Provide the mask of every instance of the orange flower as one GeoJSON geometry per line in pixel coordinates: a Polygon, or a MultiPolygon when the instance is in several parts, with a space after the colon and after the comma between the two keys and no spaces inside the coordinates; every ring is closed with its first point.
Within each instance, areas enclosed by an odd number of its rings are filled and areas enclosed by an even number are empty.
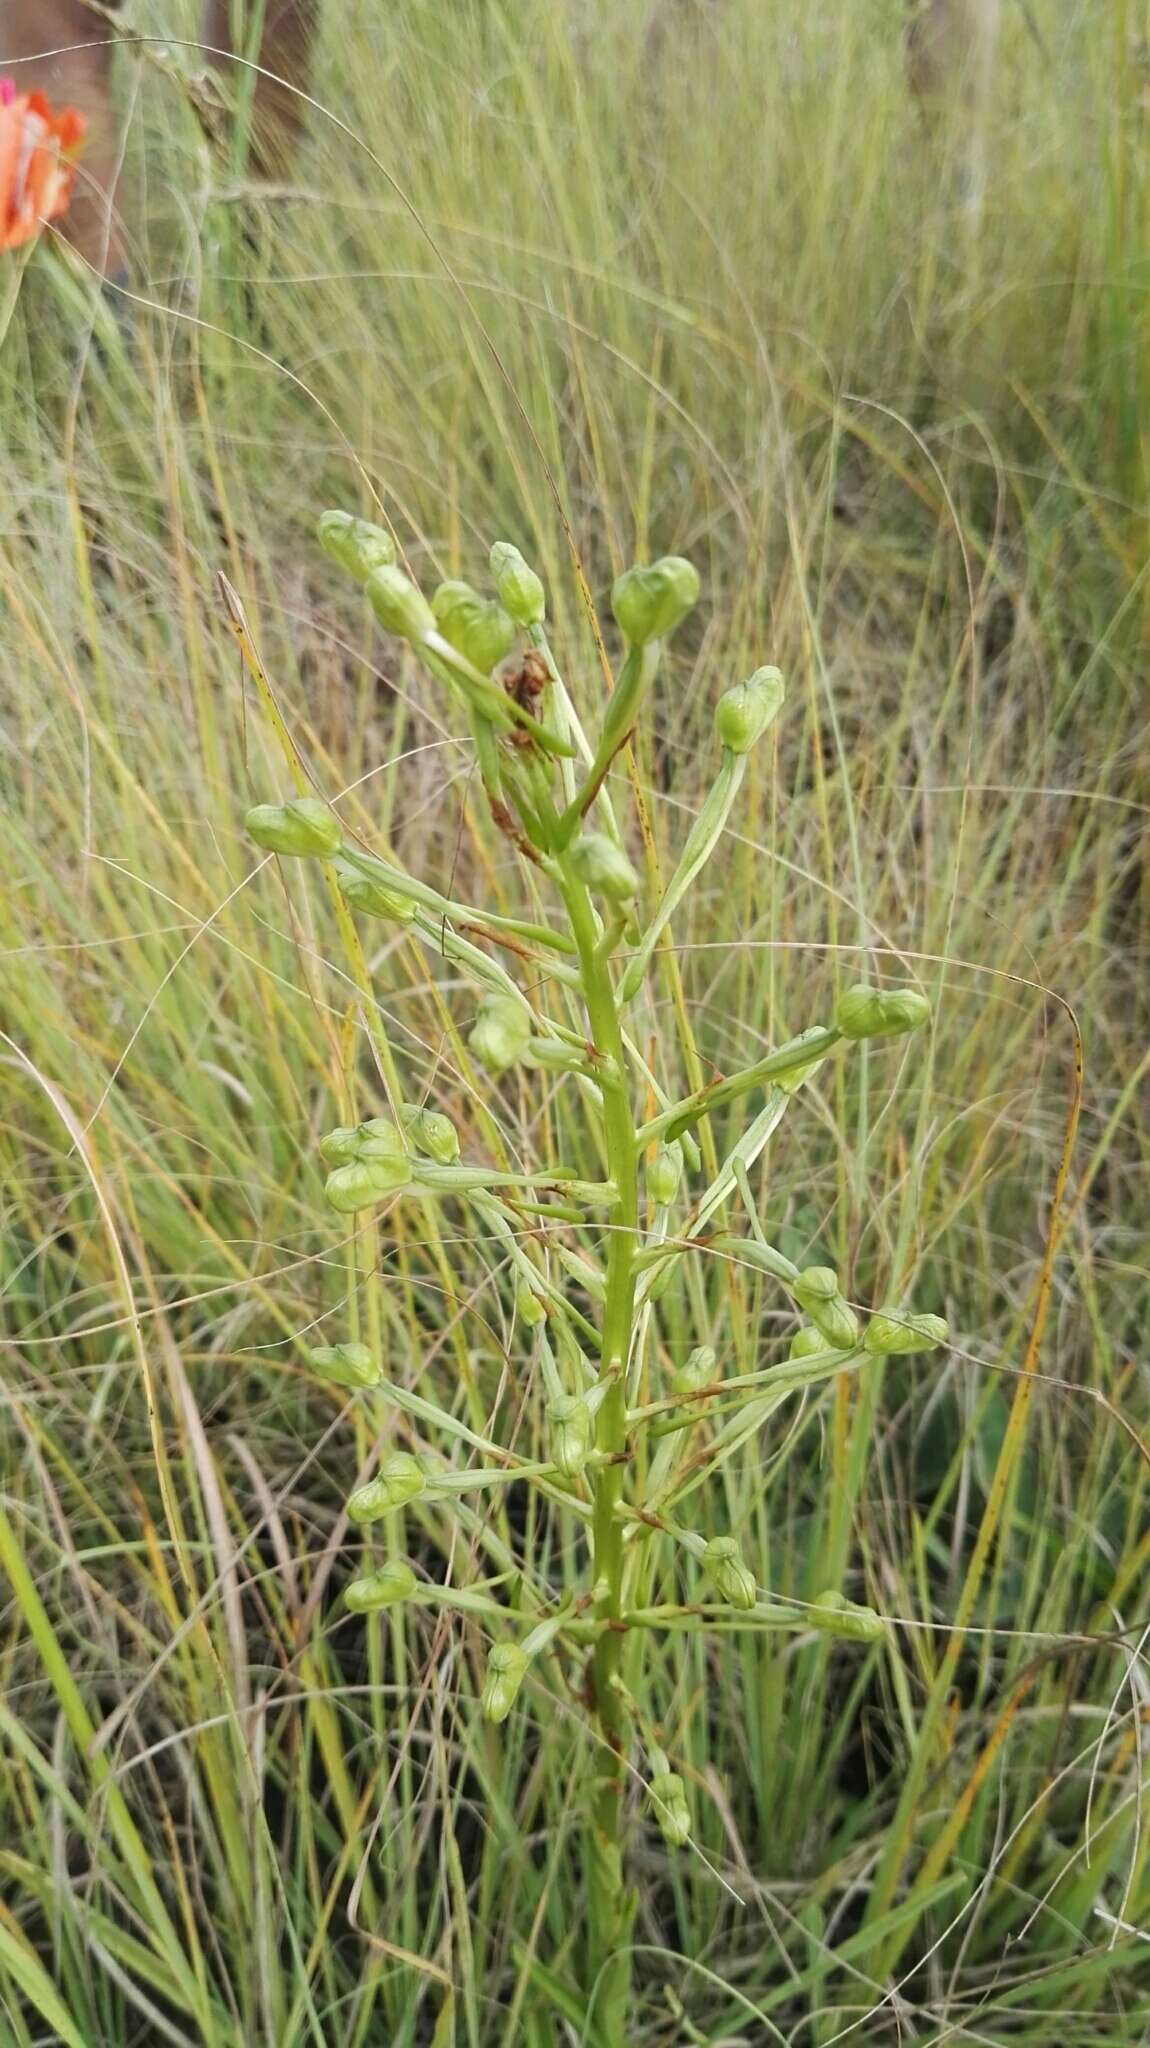
{"type": "Polygon", "coordinates": [[[83,136],[87,124],[84,116],[72,106],[55,112],[39,92],[17,94],[11,78],[0,78],[0,251],[14,248],[34,238],[45,223],[61,216],[70,201],[76,170],[71,160],[83,136]]]}

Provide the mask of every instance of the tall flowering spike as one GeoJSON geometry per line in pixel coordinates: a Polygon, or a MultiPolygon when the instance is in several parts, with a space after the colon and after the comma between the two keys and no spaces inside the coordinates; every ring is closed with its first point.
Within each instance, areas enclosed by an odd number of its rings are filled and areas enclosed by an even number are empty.
{"type": "Polygon", "coordinates": [[[343,511],[329,510],[320,515],[317,525],[317,538],[327,555],[362,584],[374,570],[394,565],[396,550],[391,534],[383,527],[343,511]]]}
{"type": "Polygon", "coordinates": [[[729,688],[719,699],[715,715],[716,734],[722,744],[738,755],[747,754],[771,724],[782,705],[785,695],[784,679],[777,667],[761,667],[748,679],[729,688]]]}
{"type": "Polygon", "coordinates": [[[366,579],[365,588],[377,618],[386,631],[417,645],[425,641],[436,629],[436,622],[431,607],[416,584],[395,565],[373,569],[366,579]]]}
{"type": "Polygon", "coordinates": [[[525,1005],[510,995],[492,994],[483,1000],[468,1040],[469,1046],[481,1064],[493,1073],[500,1073],[520,1062],[532,1037],[531,1016],[525,1005]]]}
{"type": "Polygon", "coordinates": [[[425,1476],[415,1458],[406,1453],[396,1452],[385,1458],[376,1475],[353,1493],[348,1501],[346,1510],[349,1520],[358,1526],[369,1524],[419,1498],[425,1490],[425,1476]]]}
{"type": "Polygon", "coordinates": [[[858,1318],[840,1290],[836,1273],[829,1267],[811,1266],[802,1270],[793,1282],[791,1290],[800,1307],[804,1309],[830,1348],[848,1350],[858,1342],[859,1334],[858,1318]]]}
{"type": "Polygon", "coordinates": [[[350,1342],[328,1347],[313,1348],[308,1355],[310,1367],[320,1378],[333,1385],[348,1389],[362,1389],[377,1384],[381,1377],[381,1370],[378,1362],[368,1347],[359,1343],[350,1342]]]}
{"type": "Polygon", "coordinates": [[[508,654],[515,641],[517,624],[500,603],[484,599],[465,581],[447,581],[438,586],[432,601],[432,612],[441,635],[478,670],[487,675],[508,654]]]}
{"type": "Polygon", "coordinates": [[[252,807],[245,813],[244,824],[249,836],[261,847],[282,856],[326,859],[337,853],[342,842],[342,834],[337,820],[325,804],[317,798],[301,797],[282,805],[263,804],[252,807]]]}
{"type": "Polygon", "coordinates": [[[837,1005],[835,1021],[837,1030],[849,1040],[908,1034],[924,1026],[930,1020],[931,1010],[927,997],[912,989],[880,989],[859,983],[843,993],[837,1005]]]}
{"type": "Polygon", "coordinates": [[[721,1599],[739,1610],[748,1611],[755,1606],[757,1597],[754,1576],[744,1561],[734,1537],[713,1537],[706,1544],[702,1554],[703,1565],[721,1599]]]}
{"type": "Polygon", "coordinates": [[[505,541],[494,543],[488,563],[503,607],[517,623],[526,626],[542,624],[546,613],[546,597],[543,583],[514,545],[505,541]]]}
{"type": "Polygon", "coordinates": [[[376,1570],[355,1580],[348,1585],[343,1595],[345,1603],[354,1613],[374,1612],[403,1602],[411,1597],[417,1589],[417,1577],[405,1560],[395,1559],[387,1562],[376,1570]]]}
{"type": "Polygon", "coordinates": [[[506,1720],[511,1711],[530,1665],[530,1659],[520,1645],[510,1642],[494,1644],[489,1654],[481,1699],[482,1711],[487,1721],[497,1724],[506,1720]]]}
{"type": "Polygon", "coordinates": [[[575,872],[588,889],[610,902],[621,904],[629,903],[639,892],[639,877],[627,856],[619,846],[604,833],[588,832],[581,835],[572,845],[570,859],[575,872]]]}
{"type": "Polygon", "coordinates": [[[615,581],[611,594],[612,611],[622,632],[632,645],[641,646],[669,637],[698,601],[700,581],[694,566],[683,557],[666,556],[649,567],[632,567],[615,581]]]}
{"type": "Polygon", "coordinates": [[[11,77],[0,79],[0,251],[13,249],[34,240],[45,225],[65,214],[72,196],[76,173],[74,160],[87,126],[86,118],[73,106],[55,111],[40,92],[18,92],[11,77]]]}

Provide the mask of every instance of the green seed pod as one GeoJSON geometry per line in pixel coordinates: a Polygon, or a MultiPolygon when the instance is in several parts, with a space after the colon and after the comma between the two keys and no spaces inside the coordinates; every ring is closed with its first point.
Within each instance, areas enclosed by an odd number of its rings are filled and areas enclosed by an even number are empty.
{"type": "Polygon", "coordinates": [[[697,602],[700,590],[698,573],[690,562],[678,556],[667,556],[648,567],[633,567],[618,578],[611,589],[611,606],[618,625],[629,642],[640,646],[668,637],[697,602]]]}
{"type": "Polygon", "coordinates": [[[677,1196],[682,1176],[683,1164],[681,1149],[676,1145],[662,1146],[646,1166],[645,1178],[647,1193],[656,1206],[669,1206],[677,1196]]]}
{"type": "Polygon", "coordinates": [[[574,871],[587,888],[611,902],[622,904],[633,900],[639,889],[639,878],[627,856],[605,833],[589,832],[581,835],[572,845],[570,857],[574,871]]]}
{"type": "Polygon", "coordinates": [[[651,1808],[664,1839],[672,1846],[683,1847],[690,1837],[691,1817],[683,1781],[679,1774],[667,1771],[653,1777],[648,1788],[651,1808]]]}
{"type": "Polygon", "coordinates": [[[524,626],[542,624],[545,617],[545,588],[539,576],[531,569],[518,549],[508,541],[494,543],[490,553],[489,564],[501,603],[512,619],[524,626]]]}
{"type": "Polygon", "coordinates": [[[366,590],[377,618],[386,631],[416,644],[424,642],[436,629],[436,621],[430,606],[416,585],[397,566],[385,566],[373,570],[366,580],[366,590]]]}
{"type": "Polygon", "coordinates": [[[673,1376],[671,1389],[677,1393],[691,1393],[714,1383],[716,1376],[716,1353],[710,1345],[703,1345],[694,1348],[673,1376]]]}
{"type": "Polygon", "coordinates": [[[930,1005],[925,996],[912,989],[881,990],[865,984],[857,984],[842,995],[836,1009],[835,1024],[841,1035],[851,1040],[906,1034],[926,1025],[931,1015],[930,1005]]]}
{"type": "Polygon", "coordinates": [[[576,1394],[564,1394],[551,1399],[547,1411],[550,1428],[549,1445],[552,1462],[566,1477],[573,1478],[583,1471],[594,1442],[594,1423],[592,1413],[586,1398],[576,1394]]]}
{"type": "Polygon", "coordinates": [[[358,1157],[361,1141],[361,1125],[352,1127],[337,1127],[322,1138],[319,1147],[320,1155],[329,1166],[340,1166],[349,1164],[358,1157]]]}
{"type": "Polygon", "coordinates": [[[335,863],[336,879],[341,895],[350,907],[364,914],[407,925],[414,921],[417,907],[413,901],[394,892],[373,878],[362,873],[347,862],[340,860],[335,863]]]}
{"type": "Polygon", "coordinates": [[[368,1347],[362,1344],[348,1342],[329,1347],[313,1348],[308,1355],[311,1368],[317,1375],[330,1384],[349,1389],[367,1388],[379,1382],[381,1370],[378,1362],[368,1347]]]}
{"type": "Polygon", "coordinates": [[[868,1321],[863,1336],[863,1346],[869,1352],[881,1355],[904,1355],[929,1351],[948,1341],[949,1329],[945,1319],[931,1314],[905,1314],[893,1312],[873,1314],[868,1321]]]}
{"type": "Polygon", "coordinates": [[[516,1310],[520,1321],[527,1328],[534,1328],[546,1320],[547,1312],[545,1304],[526,1281],[521,1279],[518,1283],[515,1296],[516,1310]]]}
{"type": "Polygon", "coordinates": [[[404,1560],[396,1559],[387,1562],[378,1569],[351,1582],[344,1591],[344,1603],[354,1612],[361,1613],[377,1611],[404,1602],[417,1590],[417,1579],[410,1566],[404,1560]]]}
{"type": "Polygon", "coordinates": [[[249,836],[260,846],[281,856],[330,858],[342,845],[342,834],[338,822],[326,805],[317,798],[301,797],[282,805],[263,804],[252,807],[245,813],[244,824],[249,836]]]}
{"type": "Polygon", "coordinates": [[[399,1192],[410,1181],[410,1162],[402,1155],[391,1154],[378,1158],[358,1157],[349,1163],[336,1168],[328,1175],[325,1185],[325,1196],[330,1206],[341,1214],[354,1214],[374,1206],[391,1194],[399,1192]]]}
{"type": "Polygon", "coordinates": [[[396,550],[391,535],[382,527],[343,511],[331,510],[321,514],[317,524],[317,537],[326,554],[362,584],[375,569],[394,565],[396,550]]]}
{"type": "Polygon", "coordinates": [[[755,1607],[757,1595],[754,1576],[744,1561],[735,1540],[730,1537],[713,1537],[707,1543],[702,1554],[702,1563],[721,1599],[736,1608],[745,1611],[755,1607]]]}
{"type": "Polygon", "coordinates": [[[767,666],[759,669],[748,679],[733,686],[723,693],[716,706],[715,729],[719,742],[740,756],[749,752],[774,720],[784,700],[785,686],[781,672],[775,667],[767,666]]]}
{"type": "Polygon", "coordinates": [[[447,1115],[416,1105],[402,1104],[399,1113],[405,1134],[418,1151],[442,1165],[450,1165],[460,1157],[460,1141],[455,1127],[447,1115]]]}
{"type": "Polygon", "coordinates": [[[481,1698],[481,1708],[485,1719],[494,1724],[502,1723],[509,1715],[530,1665],[530,1659],[518,1643],[502,1642],[494,1645],[489,1653],[481,1698]]]}
{"type": "Polygon", "coordinates": [[[859,1338],[858,1317],[840,1292],[836,1273],[830,1267],[811,1266],[803,1269],[792,1283],[792,1294],[799,1305],[809,1315],[830,1348],[846,1350],[854,1346],[859,1338]]]}
{"type": "Polygon", "coordinates": [[[449,581],[439,585],[432,599],[432,609],[440,634],[477,669],[487,675],[508,654],[516,638],[516,623],[499,602],[484,599],[466,582],[449,581]]]}
{"type": "Polygon", "coordinates": [[[468,1040],[469,1046],[481,1064],[491,1072],[498,1074],[516,1064],[522,1057],[532,1036],[531,1016],[525,1005],[509,994],[491,994],[484,998],[468,1040]]]}
{"type": "Polygon", "coordinates": [[[825,1352],[830,1348],[825,1337],[818,1328],[812,1325],[803,1325],[793,1334],[788,1353],[790,1360],[799,1360],[825,1352]]]}
{"type": "Polygon", "coordinates": [[[358,1526],[369,1524],[419,1498],[426,1489],[425,1476],[415,1458],[404,1452],[395,1452],[385,1458],[375,1476],[351,1495],[346,1510],[349,1520],[358,1526]]]}

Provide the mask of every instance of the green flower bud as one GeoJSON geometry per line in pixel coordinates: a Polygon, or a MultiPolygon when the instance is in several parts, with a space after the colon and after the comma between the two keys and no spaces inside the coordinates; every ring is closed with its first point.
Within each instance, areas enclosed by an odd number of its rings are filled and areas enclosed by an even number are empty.
{"type": "Polygon", "coordinates": [[[649,567],[633,567],[618,578],[611,589],[611,606],[618,625],[629,642],[639,646],[667,638],[697,602],[700,590],[698,573],[690,562],[681,557],[668,555],[649,567]]]}
{"type": "Polygon", "coordinates": [[[628,903],[638,894],[639,878],[627,856],[606,834],[591,832],[580,836],[572,846],[570,857],[574,871],[587,888],[613,903],[628,903]]]}
{"type": "Polygon", "coordinates": [[[325,803],[316,798],[302,797],[283,805],[262,804],[250,808],[244,815],[245,829],[259,846],[282,856],[329,858],[339,850],[342,840],[339,824],[325,803]]]}
{"type": "Polygon", "coordinates": [[[822,1594],[811,1603],[810,1618],[813,1626],[826,1629],[830,1633],[850,1640],[869,1641],[880,1640],[886,1633],[886,1622],[877,1612],[869,1607],[852,1602],[835,1589],[822,1594]]]}
{"type": "Polygon", "coordinates": [[[873,1314],[868,1321],[863,1336],[863,1346],[869,1352],[882,1355],[903,1355],[929,1351],[948,1341],[949,1331],[945,1318],[930,1314],[904,1314],[893,1312],[873,1314]]]}
{"type": "Polygon", "coordinates": [[[715,716],[715,730],[720,743],[739,755],[748,753],[774,720],[784,700],[785,686],[781,672],[775,667],[767,666],[759,669],[748,679],[729,688],[718,700],[715,716]]]}
{"type": "Polygon", "coordinates": [[[746,1611],[755,1607],[757,1595],[754,1576],[744,1561],[734,1539],[730,1537],[714,1537],[708,1541],[702,1554],[702,1563],[721,1599],[736,1608],[746,1611]]]}
{"type": "Polygon", "coordinates": [[[648,1788],[652,1812],[666,1841],[672,1846],[682,1847],[690,1837],[691,1817],[683,1781],[679,1774],[667,1771],[653,1777],[648,1788]]]}
{"type": "Polygon", "coordinates": [[[494,1724],[502,1723],[509,1716],[531,1661],[519,1644],[503,1641],[494,1645],[489,1653],[481,1699],[481,1708],[485,1719],[494,1724]]]}
{"type": "Polygon", "coordinates": [[[680,1147],[676,1145],[662,1146],[648,1163],[645,1172],[646,1190],[651,1199],[657,1206],[669,1206],[676,1198],[682,1176],[683,1162],[680,1147]]]}
{"type": "Polygon", "coordinates": [[[468,1040],[469,1045],[480,1063],[491,1072],[500,1073],[517,1063],[522,1057],[532,1036],[531,1016],[526,1006],[510,995],[491,994],[484,998],[468,1040]]]}
{"type": "Polygon", "coordinates": [[[671,1389],[677,1393],[691,1393],[714,1383],[716,1376],[716,1353],[710,1345],[703,1345],[694,1348],[673,1376],[671,1389]]]}
{"type": "Polygon", "coordinates": [[[319,1147],[320,1155],[327,1164],[334,1167],[350,1164],[358,1157],[361,1140],[361,1126],[337,1127],[322,1138],[319,1147]]]}
{"type": "Polygon", "coordinates": [[[836,1273],[830,1267],[810,1266],[800,1272],[792,1284],[792,1293],[799,1306],[805,1310],[830,1348],[845,1350],[855,1346],[859,1337],[858,1317],[840,1292],[836,1273]]]}
{"type": "Polygon", "coordinates": [[[487,675],[508,654],[516,638],[516,623],[499,602],[483,599],[467,582],[449,581],[441,584],[432,598],[432,609],[440,634],[477,669],[487,675]]]}
{"type": "Polygon", "coordinates": [[[341,895],[350,907],[362,913],[406,925],[414,921],[417,907],[413,901],[394,892],[373,878],[364,874],[345,861],[340,860],[335,863],[336,879],[341,895]]]}
{"type": "Polygon", "coordinates": [[[402,1155],[390,1154],[379,1158],[358,1157],[352,1161],[336,1168],[328,1175],[325,1185],[325,1196],[330,1206],[341,1214],[354,1214],[371,1207],[405,1187],[410,1179],[410,1162],[402,1155]]]}
{"type": "Polygon", "coordinates": [[[406,1135],[418,1151],[442,1165],[450,1165],[460,1157],[460,1142],[455,1126],[446,1115],[417,1105],[406,1104],[401,1106],[399,1114],[406,1135]]]}
{"type": "Polygon", "coordinates": [[[826,1339],[819,1329],[811,1325],[803,1325],[793,1334],[788,1353],[790,1360],[799,1360],[825,1352],[830,1348],[826,1339]]]}
{"type": "Polygon", "coordinates": [[[330,1384],[349,1389],[366,1388],[378,1383],[382,1375],[378,1362],[368,1347],[362,1344],[348,1342],[329,1347],[314,1348],[309,1353],[309,1362],[312,1369],[320,1377],[330,1384]]]}
{"type": "Polygon", "coordinates": [[[788,1043],[788,1053],[796,1054],[804,1039],[819,1042],[822,1048],[818,1055],[805,1064],[796,1066],[774,1078],[771,1085],[788,1095],[793,1095],[821,1064],[826,1055],[825,1032],[826,1027],[816,1025],[807,1028],[788,1043]]]}
{"type": "Polygon", "coordinates": [[[397,1559],[389,1561],[375,1571],[351,1582],[344,1591],[344,1603],[355,1613],[373,1612],[401,1603],[409,1598],[417,1589],[417,1579],[410,1566],[404,1560],[397,1559]]]}
{"type": "Polygon", "coordinates": [[[548,1405],[550,1432],[549,1446],[552,1461],[561,1473],[571,1479],[583,1471],[594,1442],[594,1423],[592,1413],[586,1398],[575,1393],[555,1396],[548,1405]]]}
{"type": "Polygon", "coordinates": [[[542,623],[545,617],[545,590],[541,579],[529,566],[520,552],[513,544],[504,541],[493,544],[489,560],[490,571],[495,582],[501,604],[514,620],[525,626],[542,623]]]}
{"type": "Polygon", "coordinates": [[[343,511],[331,510],[321,514],[317,524],[317,537],[326,554],[362,584],[374,570],[394,564],[397,553],[391,535],[384,528],[343,511]]]}
{"type": "Polygon", "coordinates": [[[544,1302],[526,1281],[521,1279],[517,1285],[515,1297],[517,1314],[520,1320],[526,1328],[535,1328],[546,1319],[547,1311],[544,1302]]]}
{"type": "Polygon", "coordinates": [[[377,618],[386,631],[417,644],[426,640],[436,629],[436,621],[430,606],[417,586],[397,566],[383,566],[372,571],[366,581],[366,590],[377,618]]]}
{"type": "Polygon", "coordinates": [[[864,984],[857,984],[842,995],[836,1008],[835,1026],[843,1036],[852,1040],[909,1033],[926,1024],[931,1016],[930,1005],[925,996],[912,989],[883,990],[864,984]]]}
{"type": "Polygon", "coordinates": [[[395,1452],[386,1457],[374,1477],[354,1492],[348,1501],[346,1512],[350,1521],[359,1526],[371,1523],[419,1498],[425,1490],[425,1476],[415,1458],[404,1452],[395,1452]]]}

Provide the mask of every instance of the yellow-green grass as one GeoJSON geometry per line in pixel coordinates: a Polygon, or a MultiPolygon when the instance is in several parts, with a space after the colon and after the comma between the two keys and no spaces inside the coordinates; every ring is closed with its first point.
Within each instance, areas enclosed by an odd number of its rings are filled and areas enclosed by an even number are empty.
{"type": "MultiPolygon", "coordinates": [[[[1144,1628],[1147,1623],[1147,719],[1145,690],[1147,129],[1136,6],[1035,10],[1043,52],[1009,3],[981,210],[962,203],[955,163],[903,98],[895,5],[680,6],[653,42],[638,4],[356,2],[330,12],[310,142],[290,190],[258,212],[200,146],[163,52],[124,62],[135,270],[131,346],[47,251],[5,272],[0,519],[3,759],[3,1350],[0,2032],[5,2041],[478,2044],[577,2040],[578,1827],[591,1761],[575,1699],[553,1675],[501,1731],[477,1720],[483,1638],[468,1625],[348,1618],[337,1593],[361,1555],[339,1512],[380,1428],[417,1447],[419,1427],[320,1391],[302,1368],[299,1333],[345,1336],[368,1311],[368,1250],[322,1208],[318,1134],[380,1093],[361,1000],[323,891],[251,852],[240,811],[291,786],[228,629],[216,572],[238,590],[308,774],[366,841],[496,908],[522,901],[516,858],[486,823],[459,721],[318,556],[309,529],[324,503],[382,503],[416,572],[479,575],[492,538],[514,537],[548,576],[557,645],[586,705],[605,687],[571,554],[597,600],[627,560],[673,547],[698,562],[706,600],[669,665],[634,759],[663,873],[706,784],[714,696],[763,658],[790,679],[777,745],[751,768],[743,813],[674,933],[682,991],[665,968],[641,1025],[664,1081],[685,1082],[684,1015],[709,1072],[816,1021],[859,971],[917,976],[938,1006],[933,1038],[829,1068],[784,1124],[756,1188],[784,1247],[839,1264],[863,1304],[903,1291],[951,1318],[952,1349],[851,1379],[775,1419],[710,1501],[774,1591],[806,1599],[834,1584],[892,1618],[887,1645],[668,1635],[646,1702],[692,1792],[694,1845],[671,1855],[636,1809],[638,2040],[1087,2044],[1141,2040],[1150,1971],[1144,1628]]],[[[541,1420],[498,1258],[450,1207],[383,1219],[387,1371],[529,1450],[541,1420]]],[[[462,1043],[474,998],[382,925],[364,933],[389,1042],[410,1090],[450,1110],[474,1149],[544,1157],[569,1117],[562,1090],[477,1084],[462,1043]]],[[[665,1359],[709,1340],[726,1372],[781,1356],[791,1326],[759,1276],[715,1261],[665,1313],[665,1359]]],[[[405,1539],[422,1570],[463,1580],[484,1567],[483,1530],[412,1518],[405,1539]]],[[[574,1532],[514,1523],[493,1525],[560,1584],[574,1532]]]]}

